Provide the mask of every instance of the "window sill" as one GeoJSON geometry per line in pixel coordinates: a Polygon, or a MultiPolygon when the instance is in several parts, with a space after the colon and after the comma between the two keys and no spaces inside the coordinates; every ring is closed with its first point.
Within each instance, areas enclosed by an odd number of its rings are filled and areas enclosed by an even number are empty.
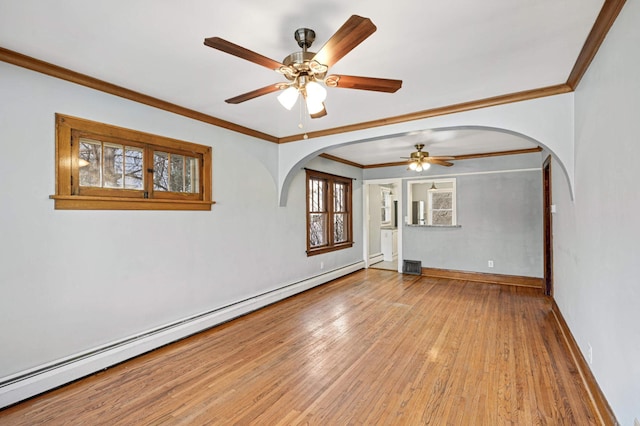
{"type": "Polygon", "coordinates": [[[461,228],[461,225],[430,225],[410,224],[405,224],[405,226],[410,227],[429,228],[461,228]]]}
{"type": "Polygon", "coordinates": [[[52,195],[48,198],[55,200],[54,209],[67,210],[179,210],[210,211],[214,201],[169,200],[167,199],[149,199],[81,196],[52,195]]]}
{"type": "Polygon", "coordinates": [[[329,247],[324,247],[313,249],[307,250],[307,255],[308,257],[321,254],[339,250],[349,248],[353,246],[353,242],[350,242],[346,243],[342,243],[342,244],[329,247]]]}

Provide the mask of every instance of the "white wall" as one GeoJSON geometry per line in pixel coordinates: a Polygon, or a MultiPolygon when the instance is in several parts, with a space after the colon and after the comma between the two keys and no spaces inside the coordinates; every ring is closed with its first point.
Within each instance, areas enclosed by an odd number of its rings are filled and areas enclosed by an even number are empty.
{"type": "Polygon", "coordinates": [[[308,258],[305,253],[305,176],[301,169],[293,179],[287,207],[279,207],[276,183],[278,146],[0,62],[0,216],[0,396],[4,390],[1,384],[21,373],[190,317],[213,310],[362,261],[362,170],[323,159],[314,160],[308,167],[354,178],[354,248],[308,258]],[[131,211],[56,211],[49,195],[54,193],[54,116],[56,112],[206,145],[213,146],[213,197],[217,202],[210,212],[131,211]]]}
{"type": "MultiPolygon", "coordinates": [[[[545,97],[432,117],[384,126],[297,141],[280,145],[279,153],[278,178],[282,205],[286,205],[288,187],[291,176],[290,171],[295,171],[301,163],[321,153],[329,147],[334,147],[371,140],[390,135],[399,135],[429,129],[471,128],[493,130],[516,134],[529,139],[552,152],[560,167],[568,176],[571,190],[573,187],[574,160],[573,143],[573,92],[565,94],[545,97]]],[[[366,179],[374,179],[373,174],[366,179]]]]}
{"type": "Polygon", "coordinates": [[[570,201],[564,176],[553,171],[553,203],[558,206],[554,218],[555,298],[582,351],[586,355],[589,345],[593,348],[592,371],[621,424],[632,426],[634,417],[640,418],[640,194],[638,183],[640,179],[640,51],[640,3],[628,0],[575,93],[575,204],[570,201]]]}

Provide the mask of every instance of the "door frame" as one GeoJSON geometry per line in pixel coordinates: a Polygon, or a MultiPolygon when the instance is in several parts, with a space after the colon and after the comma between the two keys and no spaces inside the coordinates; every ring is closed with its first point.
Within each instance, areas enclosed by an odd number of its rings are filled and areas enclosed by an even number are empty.
{"type": "Polygon", "coordinates": [[[553,296],[553,220],[552,216],[553,212],[552,199],[552,185],[551,154],[543,162],[542,168],[543,190],[543,241],[544,263],[544,294],[548,296],[553,296]]]}
{"type": "Polygon", "coordinates": [[[403,199],[403,195],[404,187],[402,178],[388,178],[386,179],[373,179],[363,180],[363,255],[365,264],[365,268],[369,268],[369,219],[369,210],[370,206],[369,193],[369,186],[372,184],[380,185],[387,184],[392,184],[396,185],[397,191],[397,213],[398,221],[397,238],[398,268],[398,272],[402,272],[402,261],[403,257],[402,248],[402,231],[404,222],[403,199]]]}

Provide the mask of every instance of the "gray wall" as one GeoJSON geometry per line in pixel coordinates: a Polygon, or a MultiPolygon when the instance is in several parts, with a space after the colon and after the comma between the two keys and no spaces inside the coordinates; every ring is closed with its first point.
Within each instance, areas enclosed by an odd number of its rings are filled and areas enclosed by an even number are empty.
{"type": "Polygon", "coordinates": [[[457,194],[457,220],[459,227],[448,228],[403,226],[404,259],[421,260],[424,267],[537,277],[541,277],[543,273],[542,240],[542,203],[541,174],[539,170],[457,176],[456,180],[457,194]],[[488,260],[494,260],[494,268],[488,268],[488,260]]]}
{"type": "Polygon", "coordinates": [[[638,183],[640,179],[640,140],[640,1],[627,1],[575,93],[575,201],[570,200],[564,175],[555,168],[553,172],[553,201],[557,206],[554,222],[555,299],[584,354],[591,345],[593,353],[592,371],[621,424],[632,426],[634,417],[640,419],[640,193],[638,183]]]}
{"type": "Polygon", "coordinates": [[[403,200],[407,201],[407,183],[413,180],[434,178],[457,177],[457,221],[460,228],[445,228],[411,227],[404,224],[404,218],[399,218],[399,224],[402,228],[403,259],[421,260],[424,267],[536,277],[543,277],[541,153],[530,153],[517,155],[457,161],[454,166],[449,168],[434,166],[424,172],[418,173],[407,171],[405,166],[396,167],[365,169],[364,179],[403,178],[403,200]],[[488,268],[488,260],[494,260],[494,268],[488,268]]]}

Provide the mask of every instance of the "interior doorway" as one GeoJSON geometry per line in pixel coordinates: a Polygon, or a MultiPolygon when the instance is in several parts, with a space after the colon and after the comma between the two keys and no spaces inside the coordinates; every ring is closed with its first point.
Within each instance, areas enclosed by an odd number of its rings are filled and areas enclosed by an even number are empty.
{"type": "Polygon", "coordinates": [[[552,190],[551,181],[552,177],[551,172],[551,156],[548,156],[543,164],[543,207],[544,221],[543,225],[544,239],[544,293],[549,296],[553,296],[553,237],[552,232],[553,228],[552,223],[552,190]]]}
{"type": "Polygon", "coordinates": [[[400,271],[402,255],[401,244],[401,223],[402,213],[401,180],[375,180],[365,182],[363,193],[365,197],[364,204],[364,256],[367,267],[400,271]]]}

